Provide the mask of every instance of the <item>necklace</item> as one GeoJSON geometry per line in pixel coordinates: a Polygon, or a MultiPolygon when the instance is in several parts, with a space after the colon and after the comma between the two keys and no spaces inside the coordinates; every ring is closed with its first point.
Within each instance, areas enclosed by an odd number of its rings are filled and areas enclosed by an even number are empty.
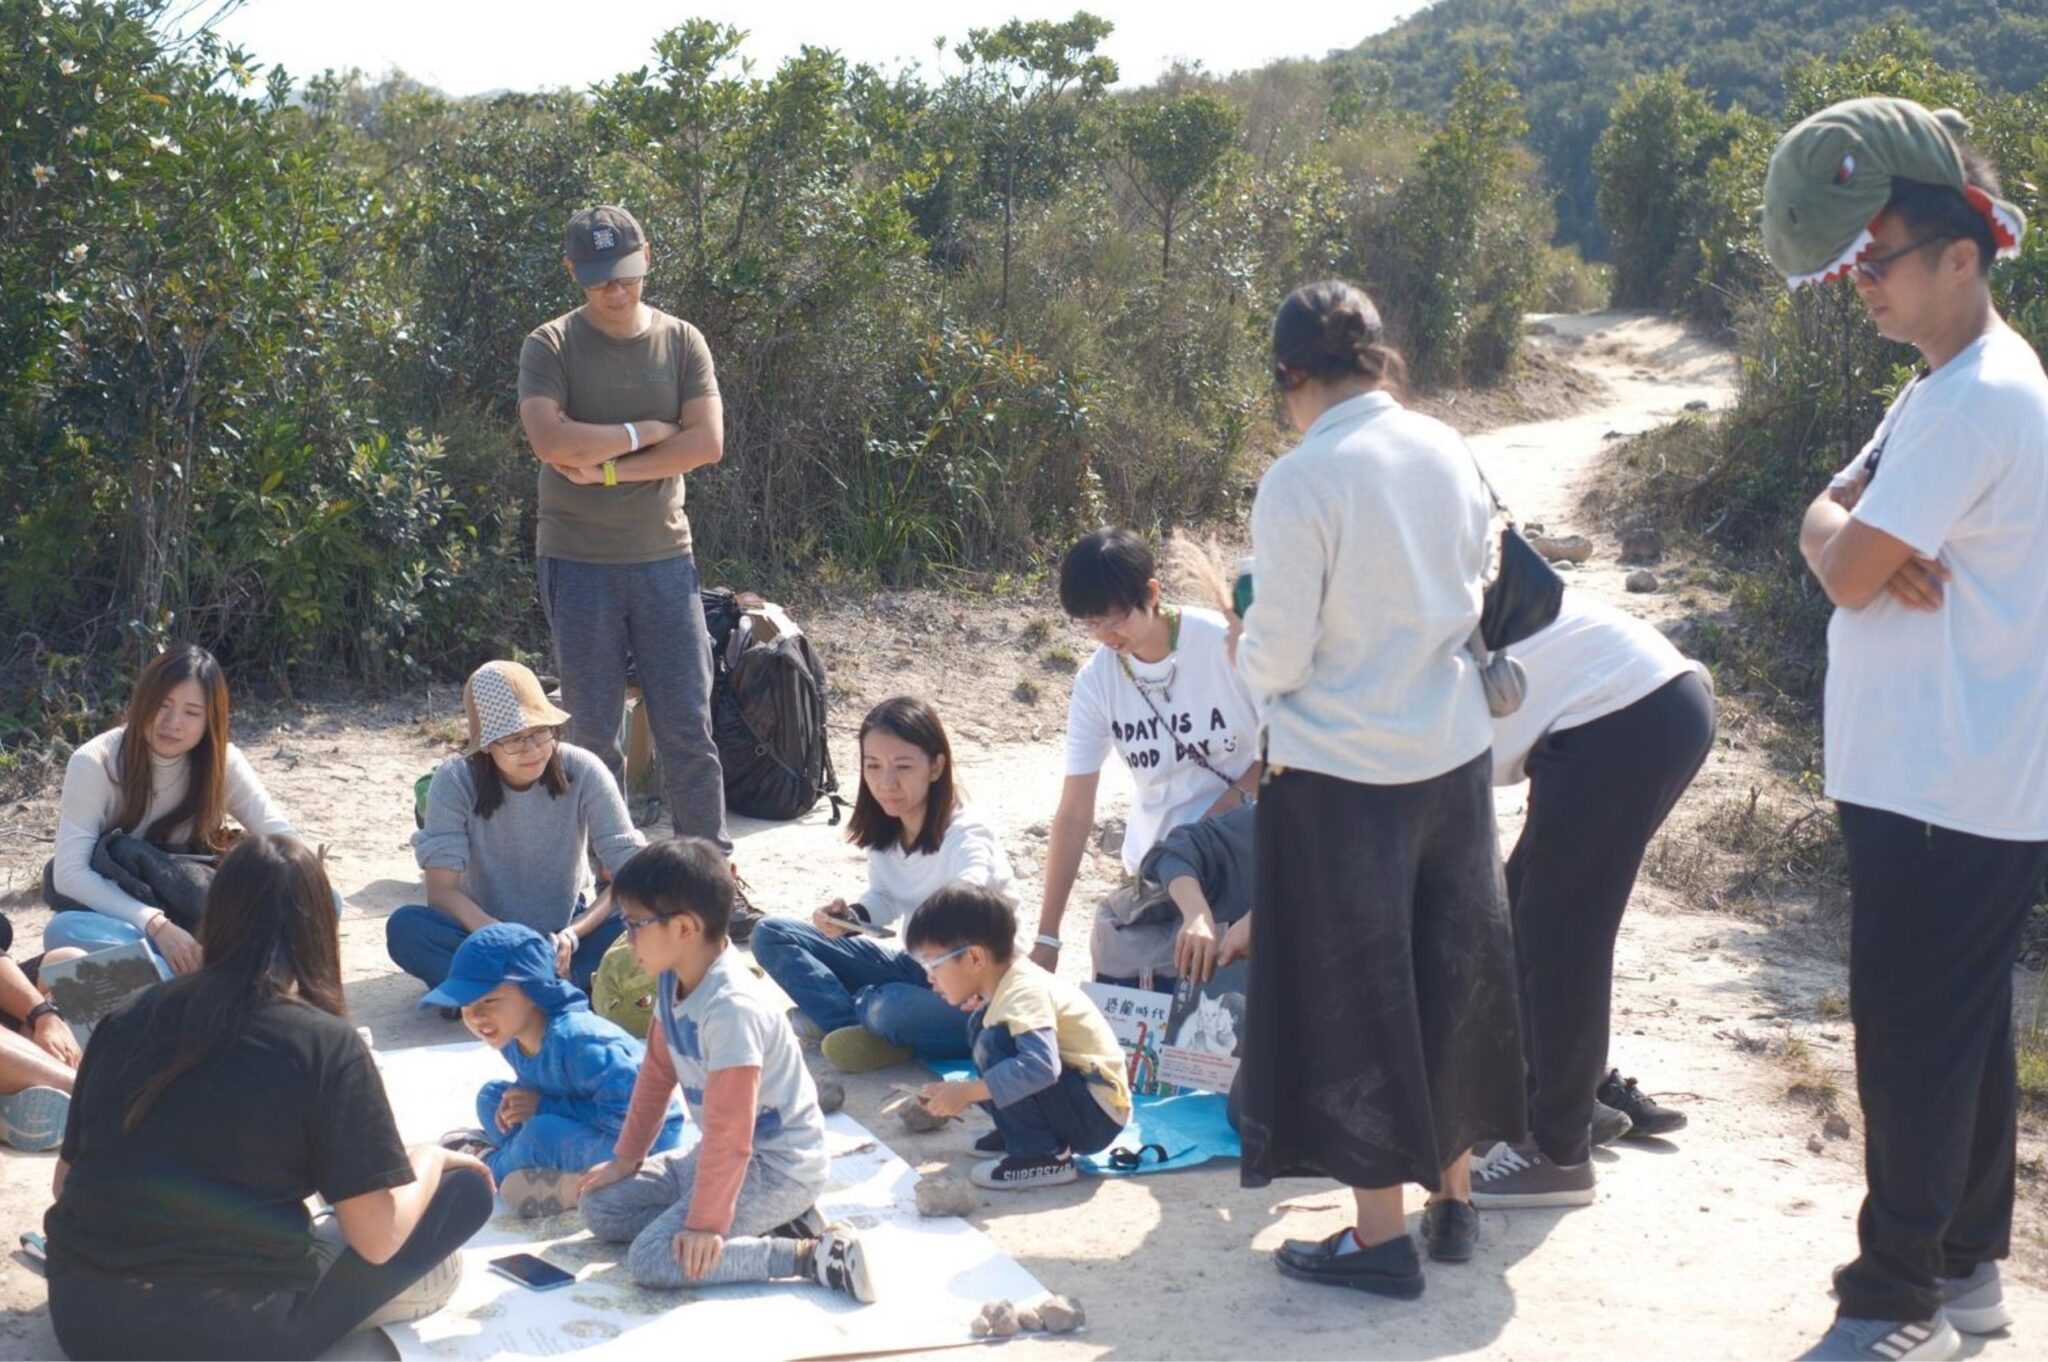
{"type": "Polygon", "coordinates": [[[1177,679],[1177,648],[1181,616],[1178,607],[1161,606],[1161,614],[1168,626],[1168,645],[1165,674],[1157,678],[1142,678],[1137,675],[1128,656],[1119,653],[1118,659],[1123,672],[1144,699],[1149,703],[1155,694],[1168,705],[1172,703],[1171,688],[1177,679]]]}

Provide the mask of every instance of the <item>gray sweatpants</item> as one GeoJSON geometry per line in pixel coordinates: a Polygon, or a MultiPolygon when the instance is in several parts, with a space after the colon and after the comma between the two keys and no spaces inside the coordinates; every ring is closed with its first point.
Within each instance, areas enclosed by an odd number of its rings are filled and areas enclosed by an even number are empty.
{"type": "Polygon", "coordinates": [[[767,1236],[767,1232],[797,1217],[813,1206],[821,1187],[800,1182],[752,1157],[749,1162],[719,1263],[697,1282],[686,1281],[672,1250],[672,1239],[685,1228],[696,1170],[697,1149],[651,1156],[634,1176],[586,1195],[580,1203],[587,1227],[597,1238],[610,1242],[630,1242],[626,1263],[630,1278],[640,1286],[670,1288],[692,1285],[765,1281],[797,1275],[797,1240],[767,1236]]]}
{"type": "Polygon", "coordinates": [[[721,766],[713,739],[710,709],[712,662],[693,555],[636,564],[598,564],[543,557],[538,563],[539,594],[552,631],[570,742],[597,754],[623,788],[623,756],[619,742],[629,661],[637,677],[658,754],[668,812],[677,833],[706,837],[730,855],[721,766]]]}

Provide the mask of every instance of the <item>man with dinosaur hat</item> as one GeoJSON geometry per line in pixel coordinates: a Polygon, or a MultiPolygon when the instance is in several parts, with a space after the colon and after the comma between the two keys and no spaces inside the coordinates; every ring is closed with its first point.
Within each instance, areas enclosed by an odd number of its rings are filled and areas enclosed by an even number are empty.
{"type": "Polygon", "coordinates": [[[1964,1333],[1991,1333],[2010,1324],[1996,1264],[2008,1255],[2015,1189],[2016,1077],[2010,978],[2024,923],[2048,872],[2048,441],[2048,380],[2032,347],[1998,316],[1988,283],[1994,261],[2018,253],[2026,222],[1964,139],[1970,126],[1959,114],[1888,97],[1835,104],[1794,127],[1778,145],[1767,172],[1762,233],[1771,260],[1794,287],[1849,276],[1880,335],[1918,349],[1925,367],[1894,400],[1868,444],[1808,507],[1799,539],[1804,559],[1833,602],[1825,696],[1826,793],[1838,804],[1852,896],[1850,987],[1868,1180],[1856,1258],[1836,1273],[1837,1319],[1808,1359],[1953,1357],[1964,1333]]]}

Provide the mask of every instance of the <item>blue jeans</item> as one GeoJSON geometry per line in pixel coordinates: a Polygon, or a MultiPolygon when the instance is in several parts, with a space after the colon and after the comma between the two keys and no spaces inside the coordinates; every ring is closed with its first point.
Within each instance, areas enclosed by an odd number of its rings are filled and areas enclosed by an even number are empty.
{"type": "Polygon", "coordinates": [[[730,856],[732,844],[727,826],[723,775],[712,726],[713,661],[694,556],[686,552],[659,561],[627,564],[592,563],[545,557],[537,562],[538,593],[552,634],[570,742],[598,755],[617,781],[624,770],[619,738],[630,666],[639,684],[657,754],[666,803],[676,833],[705,837],[730,856]]]}
{"type": "Polygon", "coordinates": [[[768,918],[756,925],[750,944],[755,959],[812,1022],[827,1032],[856,1025],[891,1043],[908,1046],[926,1058],[955,1059],[969,1056],[968,1016],[932,989],[921,964],[906,952],[884,947],[872,938],[858,935],[831,937],[809,923],[783,918],[768,918]]]}
{"type": "MultiPolygon", "coordinates": [[[[489,1140],[498,1141],[497,1147],[483,1155],[483,1160],[500,1183],[511,1172],[530,1168],[583,1171],[612,1159],[617,1136],[562,1115],[539,1113],[506,1133],[495,1123],[498,1106],[507,1091],[519,1085],[512,1081],[498,1080],[487,1083],[479,1090],[476,1108],[478,1124],[489,1140]]],[[[658,1153],[673,1148],[681,1138],[682,1118],[679,1112],[664,1124],[650,1152],[658,1153]]]]}
{"type": "MultiPolygon", "coordinates": [[[[1005,1108],[987,1100],[979,1104],[990,1116],[1004,1138],[1006,1155],[1094,1154],[1112,1145],[1124,1127],[1096,1100],[1094,1083],[1078,1070],[1065,1065],[1053,1084],[1005,1108]]],[[[985,1010],[976,1012],[969,1022],[974,1062],[982,1073],[1019,1053],[1015,1041],[1006,1026],[985,1027],[982,1022],[985,1010]]]]}
{"type": "MultiPolygon", "coordinates": [[[[106,914],[91,909],[72,909],[55,913],[44,927],[42,948],[45,952],[61,948],[75,948],[91,953],[124,945],[137,941],[148,941],[161,966],[166,978],[171,977],[168,962],[141,928],[106,914]]],[[[344,902],[337,890],[334,895],[336,913],[340,914],[344,902]]]]}
{"type": "MultiPolygon", "coordinates": [[[[469,932],[456,921],[430,906],[409,905],[397,909],[387,920],[387,948],[390,958],[408,974],[435,988],[447,978],[452,957],[469,932]]],[[[605,951],[624,929],[621,918],[614,912],[587,935],[572,957],[569,980],[587,993],[605,951]]]]}

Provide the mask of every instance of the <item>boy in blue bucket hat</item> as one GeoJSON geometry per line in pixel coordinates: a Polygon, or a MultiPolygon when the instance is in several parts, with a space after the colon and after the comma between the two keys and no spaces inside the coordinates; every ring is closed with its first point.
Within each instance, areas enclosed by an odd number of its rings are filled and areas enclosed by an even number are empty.
{"type": "MultiPolygon", "coordinates": [[[[556,973],[556,950],[544,936],[524,925],[498,922],[471,933],[455,951],[446,980],[423,997],[419,1006],[458,1008],[469,1031],[498,1050],[514,1071],[514,1080],[486,1082],[476,1098],[480,1128],[452,1133],[442,1143],[482,1158],[495,1177],[505,1202],[525,1218],[558,1214],[576,1206],[578,1182],[584,1170],[607,1161],[623,1127],[644,1054],[643,1044],[613,1023],[591,1012],[585,994],[556,973]]],[[[672,1100],[654,1148],[671,1149],[681,1136],[682,1114],[672,1100]]]]}

